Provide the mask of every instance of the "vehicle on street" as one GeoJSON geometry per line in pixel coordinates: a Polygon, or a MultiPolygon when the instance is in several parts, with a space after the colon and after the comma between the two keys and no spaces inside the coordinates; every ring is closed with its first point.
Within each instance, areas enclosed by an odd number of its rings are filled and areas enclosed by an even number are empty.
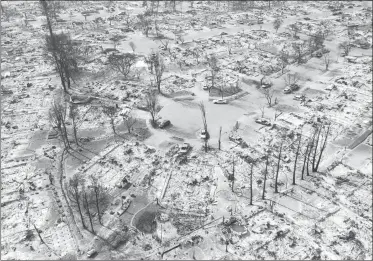
{"type": "Polygon", "coordinates": [[[296,91],[300,89],[300,86],[298,84],[294,83],[292,84],[291,84],[289,88],[293,91],[296,91]]]}
{"type": "Polygon", "coordinates": [[[256,119],[255,122],[266,126],[270,126],[271,124],[269,120],[264,118],[259,118],[261,119],[256,119]]]}
{"type": "Polygon", "coordinates": [[[170,125],[171,122],[168,120],[160,120],[158,124],[159,128],[164,128],[170,125]]]}
{"type": "Polygon", "coordinates": [[[178,151],[182,154],[186,154],[191,148],[190,144],[188,143],[184,143],[180,145],[180,151],[178,151]]]}
{"type": "Polygon", "coordinates": [[[217,104],[227,104],[227,100],[223,99],[217,99],[212,101],[214,102],[212,103],[217,104]]]}
{"type": "Polygon", "coordinates": [[[205,129],[202,129],[200,135],[200,136],[202,139],[206,139],[207,137],[207,133],[205,129]]]}
{"type": "Polygon", "coordinates": [[[239,145],[243,148],[247,148],[248,146],[246,142],[240,137],[239,136],[235,136],[231,135],[230,137],[229,135],[229,140],[239,145]]]}
{"type": "Polygon", "coordinates": [[[236,137],[230,136],[229,139],[230,140],[236,143],[241,143],[242,142],[242,138],[240,137],[234,136],[236,137]]]}
{"type": "Polygon", "coordinates": [[[305,95],[295,95],[293,98],[293,100],[299,100],[300,101],[305,100],[305,95]]]}
{"type": "Polygon", "coordinates": [[[288,87],[283,90],[284,94],[290,94],[292,92],[291,88],[288,87]]]}
{"type": "Polygon", "coordinates": [[[91,258],[97,255],[97,251],[94,249],[90,249],[92,250],[87,251],[87,258],[91,258]]]}

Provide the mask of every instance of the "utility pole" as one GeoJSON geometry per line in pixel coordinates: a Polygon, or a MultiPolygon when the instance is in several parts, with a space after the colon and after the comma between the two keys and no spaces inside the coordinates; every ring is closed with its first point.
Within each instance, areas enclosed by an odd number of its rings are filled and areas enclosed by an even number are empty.
{"type": "Polygon", "coordinates": [[[232,173],[231,177],[232,181],[232,186],[231,184],[232,188],[232,192],[234,192],[234,186],[235,172],[235,160],[233,155],[232,168],[232,173]]]}
{"type": "Polygon", "coordinates": [[[221,150],[221,136],[222,128],[220,125],[219,136],[218,145],[218,149],[221,150]]]}
{"type": "Polygon", "coordinates": [[[162,222],[161,225],[161,245],[163,242],[163,235],[162,222]]]}

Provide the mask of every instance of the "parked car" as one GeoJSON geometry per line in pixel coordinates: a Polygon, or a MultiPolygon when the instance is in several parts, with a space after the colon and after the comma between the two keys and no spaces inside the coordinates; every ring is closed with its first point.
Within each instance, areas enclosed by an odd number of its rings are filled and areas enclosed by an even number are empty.
{"type": "Polygon", "coordinates": [[[209,87],[205,85],[204,87],[203,85],[203,90],[209,90],[209,87]]]}
{"type": "Polygon", "coordinates": [[[292,91],[290,87],[288,87],[283,90],[284,94],[290,94],[292,91]]]}
{"type": "Polygon", "coordinates": [[[234,142],[239,144],[240,143],[243,141],[241,137],[236,136],[232,137],[234,136],[229,136],[229,140],[230,140],[234,142]]]}
{"type": "Polygon", "coordinates": [[[220,99],[213,100],[213,103],[216,104],[227,104],[227,100],[223,99],[220,98],[220,99]]]}
{"type": "Polygon", "coordinates": [[[237,136],[229,136],[229,140],[230,140],[235,143],[239,145],[243,148],[247,148],[248,146],[248,145],[241,137],[237,136]]]}
{"type": "Polygon", "coordinates": [[[120,216],[124,214],[127,210],[132,202],[133,201],[129,198],[127,199],[122,199],[122,204],[120,209],[121,210],[116,213],[120,216]]]}
{"type": "Polygon", "coordinates": [[[178,151],[182,154],[186,154],[191,148],[190,144],[188,143],[184,143],[180,145],[180,151],[178,151]]]}
{"type": "Polygon", "coordinates": [[[87,251],[87,258],[91,258],[97,255],[97,251],[94,249],[90,249],[92,250],[87,251]]]}
{"type": "Polygon", "coordinates": [[[305,95],[295,95],[293,98],[293,100],[301,100],[299,101],[305,100],[305,95]]]}
{"type": "Polygon", "coordinates": [[[148,106],[144,103],[138,103],[136,107],[137,109],[141,110],[148,111],[148,106]]]}
{"type": "Polygon", "coordinates": [[[322,51],[318,50],[320,51],[316,51],[313,55],[318,58],[321,58],[323,54],[322,51]]]}
{"type": "Polygon", "coordinates": [[[270,126],[271,124],[269,120],[264,118],[259,118],[261,119],[256,119],[255,122],[263,125],[270,126]]]}
{"type": "Polygon", "coordinates": [[[300,86],[298,84],[294,83],[290,85],[290,89],[293,91],[296,91],[300,89],[300,86]]]}
{"type": "Polygon", "coordinates": [[[359,44],[360,48],[364,49],[368,49],[372,46],[367,42],[363,42],[365,43],[361,43],[359,44]]]}
{"type": "Polygon", "coordinates": [[[205,129],[202,129],[200,135],[200,136],[202,139],[206,139],[207,137],[207,133],[205,129]]]}
{"type": "Polygon", "coordinates": [[[170,125],[171,122],[168,120],[160,120],[158,124],[159,128],[164,128],[170,125]]]}

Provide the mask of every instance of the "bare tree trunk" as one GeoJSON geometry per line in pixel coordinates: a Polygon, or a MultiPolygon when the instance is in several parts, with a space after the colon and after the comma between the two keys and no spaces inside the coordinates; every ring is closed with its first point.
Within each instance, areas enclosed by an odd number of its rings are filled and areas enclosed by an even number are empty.
{"type": "Polygon", "coordinates": [[[266,160],[265,174],[264,177],[263,190],[262,197],[263,201],[265,198],[265,194],[266,182],[268,171],[269,155],[267,155],[266,160]]]}
{"type": "Polygon", "coordinates": [[[234,187],[235,173],[235,160],[233,155],[232,168],[232,178],[231,176],[232,180],[232,186],[231,184],[232,188],[231,187],[232,191],[233,193],[234,191],[234,187]]]}
{"type": "Polygon", "coordinates": [[[322,155],[326,147],[327,139],[329,135],[330,131],[330,125],[329,123],[325,136],[323,143],[323,144],[320,151],[319,156],[315,169],[315,171],[317,171],[321,160],[322,155]]]}
{"type": "Polygon", "coordinates": [[[79,192],[76,191],[77,194],[75,195],[75,199],[78,209],[79,215],[80,215],[83,228],[87,229],[86,228],[86,224],[85,226],[84,218],[83,216],[81,207],[80,202],[79,192]]]}
{"type": "Polygon", "coordinates": [[[279,153],[278,157],[277,166],[276,172],[275,183],[275,193],[278,193],[278,180],[280,165],[281,157],[282,153],[283,141],[281,141],[279,153]]]}
{"type": "Polygon", "coordinates": [[[74,174],[72,178],[69,181],[68,186],[67,195],[72,203],[73,203],[77,206],[78,210],[81,220],[83,228],[86,229],[86,226],[84,221],[84,217],[83,217],[80,199],[81,197],[81,192],[79,188],[82,184],[82,181],[79,176],[80,175],[74,174]]]}
{"type": "Polygon", "coordinates": [[[68,134],[65,122],[63,119],[62,124],[63,130],[63,134],[65,138],[68,150],[69,149],[71,149],[70,141],[68,139],[68,134]]]}
{"type": "Polygon", "coordinates": [[[77,136],[77,128],[76,124],[75,117],[72,117],[73,128],[73,132],[76,145],[80,145],[79,144],[77,136]]]}
{"type": "Polygon", "coordinates": [[[98,219],[100,224],[102,225],[101,215],[99,205],[99,199],[98,195],[99,196],[95,188],[95,200],[97,211],[98,219]]]}
{"type": "Polygon", "coordinates": [[[51,43],[53,47],[52,53],[55,63],[57,70],[59,74],[62,86],[65,93],[69,93],[66,87],[65,80],[64,76],[63,69],[60,63],[56,52],[57,46],[55,41],[55,37],[52,29],[52,25],[50,20],[49,9],[48,4],[46,0],[40,0],[40,2],[44,11],[47,21],[47,23],[51,39],[51,43]]]}
{"type": "Polygon", "coordinates": [[[253,203],[253,183],[252,185],[253,179],[253,164],[254,166],[253,162],[251,165],[250,172],[250,205],[254,204],[253,203]]]}
{"type": "Polygon", "coordinates": [[[221,137],[222,127],[220,127],[219,134],[218,147],[220,151],[221,149],[221,137]]]}
{"type": "Polygon", "coordinates": [[[205,152],[209,151],[208,150],[208,141],[210,137],[208,131],[207,132],[207,127],[206,112],[204,104],[201,102],[199,105],[202,116],[202,118],[204,129],[206,133],[206,136],[204,140],[205,144],[205,152]]]}
{"type": "Polygon", "coordinates": [[[84,204],[83,204],[87,212],[89,219],[91,227],[92,233],[95,233],[93,225],[91,213],[90,214],[89,202],[88,200],[86,190],[85,192],[84,190],[83,195],[84,204]]]}
{"type": "Polygon", "coordinates": [[[307,171],[307,176],[309,176],[309,166],[310,158],[314,144],[313,146],[313,143],[311,143],[309,149],[307,157],[307,163],[306,167],[307,171]]]}
{"type": "Polygon", "coordinates": [[[114,125],[114,120],[112,117],[110,120],[111,125],[114,135],[116,135],[115,124],[114,125]]]}
{"type": "Polygon", "coordinates": [[[305,151],[303,164],[302,171],[301,180],[304,180],[304,174],[306,163],[308,152],[309,148],[309,144],[307,144],[306,151],[305,151]]]}
{"type": "Polygon", "coordinates": [[[302,133],[299,138],[299,140],[296,152],[294,164],[293,171],[293,181],[292,185],[296,185],[296,178],[295,173],[296,175],[296,169],[297,163],[300,147],[302,135],[302,133]]]}
{"type": "Polygon", "coordinates": [[[33,226],[39,237],[40,240],[44,245],[45,243],[42,237],[41,236],[40,232],[39,231],[35,225],[34,223],[33,226]]]}
{"type": "Polygon", "coordinates": [[[318,132],[316,142],[315,141],[314,145],[315,146],[312,160],[312,172],[315,172],[315,164],[318,145],[320,136],[322,129],[321,125],[320,127],[318,127],[316,131],[318,132]]]}

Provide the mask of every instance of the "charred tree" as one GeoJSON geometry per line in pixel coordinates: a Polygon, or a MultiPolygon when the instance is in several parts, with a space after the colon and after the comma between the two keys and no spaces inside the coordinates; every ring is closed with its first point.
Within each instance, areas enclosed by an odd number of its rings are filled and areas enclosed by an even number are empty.
{"type": "Polygon", "coordinates": [[[137,122],[137,118],[131,113],[130,113],[124,117],[123,118],[124,124],[126,127],[129,134],[130,134],[132,129],[133,129],[133,127],[136,123],[137,122]]]}
{"type": "Polygon", "coordinates": [[[133,67],[136,63],[137,62],[137,58],[135,54],[131,53],[125,53],[123,54],[111,54],[108,58],[108,62],[110,67],[113,71],[118,72],[123,75],[125,79],[127,79],[131,72],[133,67]]]}
{"type": "Polygon", "coordinates": [[[302,170],[301,176],[301,180],[304,180],[304,175],[307,159],[308,154],[310,143],[309,145],[309,141],[307,142],[306,151],[304,153],[303,165],[302,170]]]}
{"type": "Polygon", "coordinates": [[[54,8],[57,2],[48,1],[44,0],[40,0],[41,7],[47,21],[47,27],[50,35],[46,37],[46,48],[47,52],[51,54],[53,62],[59,75],[64,92],[68,94],[71,87],[71,81],[73,81],[73,74],[78,71],[77,60],[77,50],[72,43],[68,36],[64,34],[55,34],[53,31],[51,18],[56,14],[52,13],[56,11],[52,8],[54,8]]]}
{"type": "Polygon", "coordinates": [[[280,167],[282,152],[283,144],[284,140],[282,140],[280,144],[278,157],[277,162],[276,172],[275,181],[275,193],[278,193],[278,179],[280,167]]]}
{"type": "Polygon", "coordinates": [[[301,145],[302,133],[300,133],[300,134],[296,151],[294,164],[293,171],[293,178],[292,185],[296,185],[296,172],[297,162],[301,145]]]}
{"type": "Polygon", "coordinates": [[[234,192],[234,188],[235,172],[235,159],[233,155],[232,162],[232,171],[229,176],[229,180],[231,181],[231,188],[232,192],[234,192]]]}
{"type": "Polygon", "coordinates": [[[161,106],[159,104],[158,96],[154,91],[150,91],[146,96],[145,98],[146,108],[149,113],[150,113],[152,121],[151,122],[154,128],[156,122],[155,121],[160,110],[161,110],[161,106]]]}
{"type": "Polygon", "coordinates": [[[94,196],[94,199],[98,217],[99,222],[102,226],[101,212],[101,210],[100,206],[103,202],[105,197],[105,194],[104,187],[99,183],[97,178],[92,175],[93,176],[90,176],[91,181],[91,185],[94,196]]]}
{"type": "Polygon", "coordinates": [[[153,53],[148,56],[145,60],[149,68],[151,74],[153,75],[155,83],[159,93],[161,93],[161,89],[162,77],[165,70],[165,64],[163,58],[158,52],[156,53],[153,52],[153,53]]]}
{"type": "Polygon", "coordinates": [[[322,130],[322,126],[318,126],[316,129],[317,137],[315,141],[313,142],[314,146],[314,149],[312,161],[312,172],[315,172],[316,160],[317,151],[320,137],[322,130]]]}
{"type": "Polygon", "coordinates": [[[91,227],[92,233],[96,234],[95,233],[95,232],[93,224],[92,217],[90,209],[91,201],[91,195],[86,193],[88,192],[87,191],[85,187],[83,190],[82,197],[83,195],[83,206],[86,211],[86,212],[88,216],[91,227]]]}
{"type": "Polygon", "coordinates": [[[218,147],[219,150],[221,150],[221,137],[222,127],[220,127],[219,132],[218,147]]]}
{"type": "Polygon", "coordinates": [[[262,197],[263,201],[265,198],[265,194],[266,182],[268,173],[269,157],[269,153],[268,155],[267,153],[266,158],[264,177],[263,188],[262,197]]]}
{"type": "Polygon", "coordinates": [[[209,133],[207,129],[208,125],[207,127],[206,112],[205,107],[202,101],[201,103],[200,101],[199,106],[201,112],[203,125],[203,126],[205,133],[204,141],[205,145],[205,152],[209,151],[208,150],[208,143],[209,137],[210,139],[209,133]]]}
{"type": "Polygon", "coordinates": [[[211,88],[214,88],[215,86],[215,80],[216,76],[220,69],[218,65],[218,61],[216,57],[217,56],[212,55],[210,56],[206,56],[206,60],[210,69],[211,77],[211,88]]]}
{"type": "Polygon", "coordinates": [[[314,146],[314,145],[313,141],[314,143],[313,139],[309,145],[309,148],[307,156],[307,161],[306,166],[307,176],[309,176],[310,175],[309,170],[309,166],[311,154],[314,146]]]}
{"type": "Polygon", "coordinates": [[[330,130],[331,126],[329,122],[327,129],[325,133],[324,138],[321,149],[320,150],[319,155],[315,169],[315,171],[318,171],[319,166],[322,156],[323,153],[326,147],[327,140],[330,133],[330,130]]]}
{"type": "Polygon", "coordinates": [[[250,205],[253,205],[253,169],[254,163],[251,163],[250,170],[250,205]]]}
{"type": "Polygon", "coordinates": [[[77,207],[81,220],[83,228],[85,229],[87,228],[85,224],[83,215],[82,210],[82,203],[81,199],[82,193],[82,189],[83,181],[79,175],[75,174],[69,181],[67,191],[67,195],[70,201],[77,207]]]}
{"type": "Polygon", "coordinates": [[[104,114],[108,116],[110,120],[110,124],[112,128],[114,135],[116,135],[116,132],[114,120],[116,116],[117,112],[117,108],[114,106],[105,106],[103,109],[104,114]]]}
{"type": "Polygon", "coordinates": [[[76,106],[75,105],[71,105],[70,110],[70,118],[72,119],[72,123],[73,131],[74,138],[76,145],[79,145],[77,134],[77,128],[78,130],[77,124],[78,110],[76,106]]]}
{"type": "Polygon", "coordinates": [[[52,106],[49,111],[49,120],[52,126],[57,129],[58,132],[64,144],[64,146],[68,151],[71,147],[68,137],[68,134],[66,126],[66,106],[61,100],[55,99],[52,104],[52,106]]]}

